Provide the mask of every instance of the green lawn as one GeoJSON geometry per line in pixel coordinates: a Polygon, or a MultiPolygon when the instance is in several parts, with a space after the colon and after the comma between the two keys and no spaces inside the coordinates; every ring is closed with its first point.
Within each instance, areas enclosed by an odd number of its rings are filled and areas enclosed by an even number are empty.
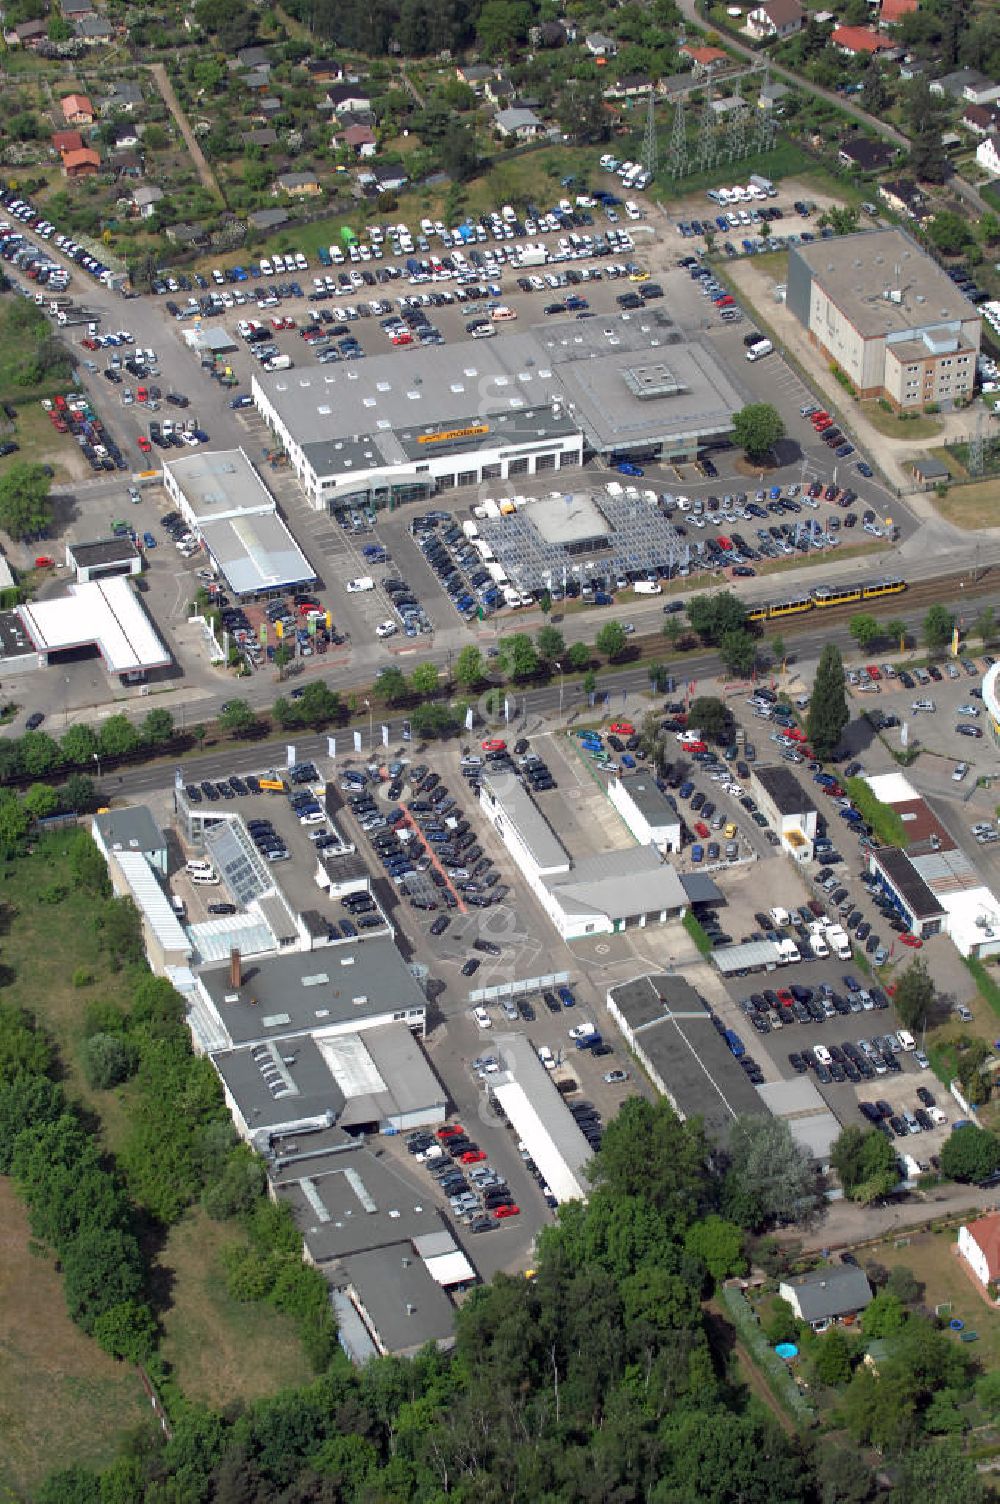
{"type": "MultiPolygon", "coordinates": [[[[801,176],[815,171],[813,159],[792,141],[781,138],[771,152],[753,153],[740,159],[738,166],[727,161],[706,172],[695,172],[681,179],[670,178],[662,165],[649,195],[666,203],[700,190],[731,183],[735,180],[744,182],[754,173],[776,180],[792,176],[801,176]]],[[[660,163],[669,160],[669,131],[660,131],[660,163]]]]}
{"type": "Polygon", "coordinates": [[[0,459],[0,477],[13,465],[23,461],[51,464],[54,470],[53,483],[58,484],[74,479],[85,479],[90,473],[87,463],[72,435],[57,433],[37,398],[25,399],[15,397],[18,418],[3,433],[3,439],[13,438],[19,444],[19,452],[0,459]]]}
{"type": "Polygon", "coordinates": [[[893,412],[887,412],[875,402],[861,403],[861,410],[870,423],[884,436],[911,440],[915,442],[934,438],[941,432],[942,420],[933,414],[918,414],[904,419],[893,412]]]}
{"type": "Polygon", "coordinates": [[[108,1357],[70,1321],[66,1311],[61,1278],[49,1256],[33,1253],[26,1213],[9,1180],[0,1177],[0,1476],[4,1485],[3,1499],[24,1499],[52,1468],[76,1463],[98,1467],[111,1463],[124,1436],[151,1425],[151,1412],[135,1370],[108,1357]]]}
{"type": "MultiPolygon", "coordinates": [[[[128,1125],[132,1089],[127,1085],[112,1091],[91,1091],[80,1067],[84,1010],[91,997],[126,1004],[129,990],[123,974],[110,971],[98,947],[89,895],[66,881],[57,905],[51,902],[53,884],[61,882],[62,856],[68,838],[66,833],[49,835],[8,873],[5,888],[3,959],[13,978],[1,993],[5,1000],[31,1010],[51,1033],[64,1069],[66,1094],[82,1102],[94,1115],[104,1144],[112,1154],[123,1143],[128,1125]],[[86,986],[74,987],[71,977],[80,968],[93,978],[86,986]]],[[[200,1211],[193,1211],[170,1232],[158,1260],[171,1301],[163,1317],[166,1357],[176,1363],[184,1390],[220,1406],[305,1381],[311,1376],[292,1322],[262,1305],[239,1305],[227,1295],[221,1261],[222,1249],[244,1237],[237,1225],[211,1223],[200,1211]]],[[[95,1454],[113,1451],[116,1437],[131,1421],[118,1421],[113,1406],[103,1424],[92,1418],[86,1428],[95,1454]]],[[[61,1329],[50,1335],[44,1331],[48,1312],[61,1328],[63,1305],[57,1279],[56,1296],[39,1307],[37,1342],[43,1353],[65,1341],[61,1329]]],[[[86,1338],[76,1336],[87,1352],[82,1375],[103,1373],[101,1354],[86,1338]]],[[[4,1332],[3,1311],[8,1270],[17,1270],[17,1260],[0,1257],[0,1332],[4,1332]]],[[[30,1364],[19,1379],[31,1393],[37,1377],[30,1364]]],[[[0,1378],[0,1459],[3,1453],[3,1383],[0,1378]]],[[[72,1453],[49,1448],[48,1459],[72,1460],[72,1453]]],[[[41,1404],[39,1425],[50,1423],[41,1404]]],[[[8,1296],[16,1306],[17,1289],[8,1296]]],[[[31,1260],[32,1279],[38,1262],[31,1260]]]]}
{"type": "Polygon", "coordinates": [[[221,1409],[240,1401],[248,1403],[286,1388],[300,1386],[310,1382],[315,1375],[304,1357],[292,1319],[258,1303],[242,1304],[232,1301],[227,1292],[223,1256],[227,1248],[245,1244],[245,1236],[235,1223],[216,1224],[199,1210],[194,1210],[171,1230],[157,1264],[171,1288],[171,1306],[163,1318],[165,1334],[161,1353],[175,1370],[178,1381],[187,1398],[221,1409]]]}

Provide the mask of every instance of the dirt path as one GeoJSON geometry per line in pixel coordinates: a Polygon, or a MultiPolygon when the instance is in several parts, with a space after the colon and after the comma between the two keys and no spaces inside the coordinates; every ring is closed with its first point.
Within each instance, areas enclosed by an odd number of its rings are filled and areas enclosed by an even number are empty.
{"type": "Polygon", "coordinates": [[[177,97],[164,65],[160,63],[149,64],[149,69],[163,100],[174,119],[187,146],[203,186],[225,205],[225,199],[217,179],[205,157],[177,97]]]}
{"type": "Polygon", "coordinates": [[[754,1361],[749,1351],[739,1337],[726,1311],[713,1299],[707,1303],[706,1312],[709,1325],[709,1342],[721,1356],[724,1351],[729,1359],[735,1359],[743,1380],[749,1390],[767,1407],[787,1435],[794,1435],[796,1430],[794,1423],[772,1391],[765,1377],[754,1361]]]}

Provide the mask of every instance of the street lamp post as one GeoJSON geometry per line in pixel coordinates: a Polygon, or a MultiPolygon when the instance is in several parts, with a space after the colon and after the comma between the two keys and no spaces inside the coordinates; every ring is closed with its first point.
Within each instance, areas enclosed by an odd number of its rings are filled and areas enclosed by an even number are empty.
{"type": "Polygon", "coordinates": [[[564,674],[562,663],[555,661],[554,666],[559,672],[560,677],[559,684],[559,713],[560,721],[562,720],[563,710],[564,674]]]}
{"type": "Polygon", "coordinates": [[[366,698],[363,702],[369,713],[369,756],[373,755],[373,710],[370,699],[366,698]]]}
{"type": "Polygon", "coordinates": [[[93,752],[92,757],[96,764],[97,770],[97,777],[99,781],[101,777],[101,765],[99,752],[93,752]]]}

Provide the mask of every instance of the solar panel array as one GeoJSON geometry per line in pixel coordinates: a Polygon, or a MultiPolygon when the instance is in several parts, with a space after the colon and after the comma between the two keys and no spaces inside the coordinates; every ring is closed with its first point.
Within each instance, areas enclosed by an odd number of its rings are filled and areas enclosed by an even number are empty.
{"type": "Polygon", "coordinates": [[[640,577],[669,571],[670,575],[691,562],[690,548],[659,508],[654,492],[647,495],[633,487],[622,487],[619,495],[608,492],[595,493],[594,500],[607,521],[608,547],[584,559],[577,546],[543,537],[531,519],[531,503],[501,517],[478,519],[479,534],[488,542],[513,585],[524,591],[546,590],[570,581],[585,583],[591,574],[640,577]]]}

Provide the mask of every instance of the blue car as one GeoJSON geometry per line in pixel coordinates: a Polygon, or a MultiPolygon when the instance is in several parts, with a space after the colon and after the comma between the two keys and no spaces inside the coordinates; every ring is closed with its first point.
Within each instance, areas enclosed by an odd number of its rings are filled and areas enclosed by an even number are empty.
{"type": "Polygon", "coordinates": [[[702,845],[696,842],[691,848],[691,859],[694,864],[701,863],[704,854],[702,845]]]}
{"type": "Polygon", "coordinates": [[[635,477],[644,477],[644,472],[643,468],[629,461],[621,461],[616,464],[615,468],[617,472],[626,476],[635,477]]]}
{"type": "Polygon", "coordinates": [[[557,989],[557,994],[564,1008],[571,1008],[575,1006],[576,1000],[574,995],[568,987],[563,986],[557,989]]]}
{"type": "Polygon", "coordinates": [[[143,535],[143,541],[147,549],[153,549],[157,546],[155,537],[147,530],[143,535]]]}

